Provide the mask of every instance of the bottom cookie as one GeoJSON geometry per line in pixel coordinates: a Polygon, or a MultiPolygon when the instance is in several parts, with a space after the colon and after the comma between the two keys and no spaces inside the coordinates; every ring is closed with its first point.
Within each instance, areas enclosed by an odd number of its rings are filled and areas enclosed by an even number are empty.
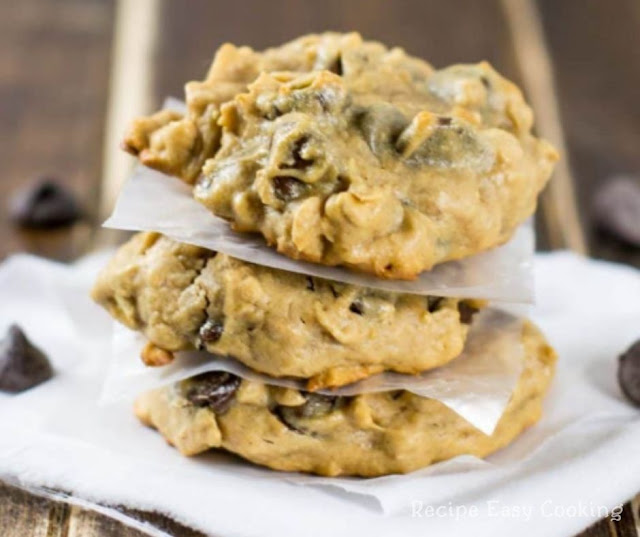
{"type": "Polygon", "coordinates": [[[307,472],[329,476],[347,475],[372,476],[407,472],[462,454],[469,454],[483,457],[507,445],[540,417],[542,401],[552,378],[556,359],[555,353],[535,326],[527,322],[523,329],[522,340],[525,351],[524,370],[505,412],[492,435],[485,435],[439,401],[420,397],[406,391],[398,391],[362,394],[350,397],[313,394],[241,379],[228,373],[207,373],[142,395],[136,402],[135,413],[145,423],[158,429],[165,438],[185,455],[194,455],[212,448],[222,448],[256,463],[278,470],[307,472]]]}

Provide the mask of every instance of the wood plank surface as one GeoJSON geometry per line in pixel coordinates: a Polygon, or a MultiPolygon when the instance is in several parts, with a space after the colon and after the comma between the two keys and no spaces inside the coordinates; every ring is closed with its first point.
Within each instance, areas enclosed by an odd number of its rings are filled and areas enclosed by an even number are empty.
{"type": "MultiPolygon", "coordinates": [[[[303,33],[327,30],[359,30],[365,37],[400,46],[438,66],[487,59],[505,75],[524,86],[530,100],[547,109],[549,92],[527,81],[531,76],[529,45],[514,42],[514,4],[518,15],[525,3],[539,14],[540,32],[529,32],[527,39],[542,51],[559,113],[550,117],[561,125],[568,163],[590,253],[640,266],[640,252],[595,231],[590,206],[594,192],[609,176],[622,173],[640,176],[640,108],[638,101],[640,78],[640,3],[636,0],[536,0],[394,0],[330,0],[300,3],[293,0],[245,0],[241,2],[144,0],[154,13],[142,13],[144,23],[158,26],[136,34],[136,23],[125,31],[116,20],[116,0],[25,0],[0,3],[0,154],[5,179],[0,183],[0,259],[11,252],[28,251],[63,260],[72,259],[94,244],[101,202],[102,169],[111,176],[108,191],[112,193],[122,172],[103,166],[103,140],[107,131],[108,160],[113,139],[131,111],[121,107],[123,98],[134,98],[142,112],[159,105],[166,95],[182,96],[183,82],[203,77],[215,49],[226,40],[259,48],[278,44],[303,33]],[[9,224],[5,203],[12,191],[43,174],[53,174],[76,192],[86,211],[86,220],[72,228],[52,232],[22,233],[9,224]],[[112,49],[120,56],[141,40],[151,49],[129,57],[111,58],[112,49]],[[114,80],[114,70],[128,73],[125,91],[114,80]],[[149,65],[135,69],[136,61],[149,56],[149,65]],[[128,45],[117,47],[118,38],[128,45]]],[[[131,537],[145,536],[144,522],[172,536],[197,537],[203,535],[158,514],[115,508],[135,521],[135,528],[108,514],[55,501],[0,483],[0,537],[36,536],[131,537]]],[[[640,533],[640,496],[624,507],[621,521],[602,520],[584,532],[581,537],[637,537],[640,533]]],[[[540,247],[550,247],[556,233],[548,217],[539,219],[540,247]]],[[[137,0],[120,0],[120,7],[134,14],[137,0]]]]}
{"type": "Polygon", "coordinates": [[[11,252],[26,251],[61,260],[74,259],[87,245],[95,225],[93,214],[98,201],[104,114],[107,96],[113,11],[113,3],[100,0],[22,0],[18,2],[4,1],[0,3],[0,118],[2,177],[0,185],[0,259],[11,252]],[[85,221],[70,228],[51,232],[24,232],[12,226],[8,220],[7,201],[12,192],[43,175],[54,176],[74,191],[87,214],[85,221]]]}

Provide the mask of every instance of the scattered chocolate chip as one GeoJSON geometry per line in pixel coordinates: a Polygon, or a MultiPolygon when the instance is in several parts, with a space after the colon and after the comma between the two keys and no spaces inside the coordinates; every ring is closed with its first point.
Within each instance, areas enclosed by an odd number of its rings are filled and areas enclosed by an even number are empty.
{"type": "Polygon", "coordinates": [[[306,288],[306,289],[311,291],[315,291],[315,284],[313,278],[310,276],[306,276],[307,283],[306,288]]]}
{"type": "Polygon", "coordinates": [[[308,167],[313,164],[313,160],[303,158],[301,155],[302,148],[309,140],[308,136],[303,136],[295,142],[292,150],[293,160],[293,169],[304,169],[308,167]]]}
{"type": "Polygon", "coordinates": [[[428,311],[432,313],[438,310],[439,307],[441,303],[444,299],[443,297],[432,296],[428,296],[427,301],[428,311]]]}
{"type": "Polygon", "coordinates": [[[224,325],[222,321],[213,319],[209,319],[200,327],[199,334],[200,338],[203,342],[208,343],[214,343],[218,341],[222,336],[224,331],[224,325]]]}
{"type": "Polygon", "coordinates": [[[458,304],[458,309],[460,317],[460,321],[464,324],[470,324],[474,315],[480,310],[472,306],[468,303],[464,301],[460,301],[458,304]]]}
{"type": "Polygon", "coordinates": [[[273,178],[274,191],[277,198],[283,201],[290,201],[301,197],[304,193],[306,186],[303,182],[293,177],[285,176],[277,176],[273,178]]]}
{"type": "Polygon", "coordinates": [[[364,306],[362,302],[358,300],[356,300],[351,303],[349,307],[349,310],[354,313],[358,315],[362,315],[364,312],[364,306]]]}
{"type": "Polygon", "coordinates": [[[631,245],[640,247],[640,180],[635,180],[629,177],[619,177],[608,181],[595,194],[593,203],[594,215],[597,225],[618,239],[631,245]]]}
{"type": "Polygon", "coordinates": [[[452,121],[452,118],[450,117],[438,117],[438,125],[443,126],[447,126],[451,125],[452,121]]]}
{"type": "Polygon", "coordinates": [[[489,80],[487,77],[483,76],[480,77],[481,82],[485,88],[489,89],[491,85],[489,80]]]}
{"type": "Polygon", "coordinates": [[[184,397],[197,407],[207,407],[217,413],[224,413],[229,407],[234,395],[241,383],[241,379],[233,374],[225,372],[208,372],[197,376],[187,381],[187,386],[184,397]]]}
{"type": "Polygon", "coordinates": [[[53,374],[53,370],[46,355],[29,341],[23,331],[16,325],[11,325],[5,337],[0,343],[0,390],[13,393],[20,392],[37,385],[51,378],[53,374]]]}
{"type": "Polygon", "coordinates": [[[623,354],[620,356],[618,366],[618,381],[623,392],[635,405],[640,406],[640,340],[638,340],[623,354]]]}
{"type": "Polygon", "coordinates": [[[81,217],[80,209],[73,194],[54,179],[44,178],[38,182],[18,191],[10,200],[10,216],[15,223],[26,228],[53,228],[72,224],[81,217]]]}

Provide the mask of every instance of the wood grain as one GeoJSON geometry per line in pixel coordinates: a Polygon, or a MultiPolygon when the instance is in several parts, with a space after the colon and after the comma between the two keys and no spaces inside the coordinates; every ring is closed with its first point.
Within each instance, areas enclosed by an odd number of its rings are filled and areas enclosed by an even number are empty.
{"type": "Polygon", "coordinates": [[[27,251],[63,260],[72,259],[82,252],[91,238],[94,225],[93,214],[98,202],[104,112],[108,87],[109,59],[113,9],[112,3],[101,0],[68,0],[57,2],[46,0],[22,0],[18,2],[0,2],[0,118],[2,177],[0,184],[0,258],[13,251],[27,251]],[[71,228],[52,232],[22,232],[12,227],[8,220],[7,203],[10,193],[43,175],[53,175],[73,190],[80,200],[88,216],[85,222],[71,228]]]}
{"type": "Polygon", "coordinates": [[[628,247],[596,231],[592,210],[592,199],[596,191],[610,177],[617,174],[630,174],[640,183],[640,91],[640,2],[636,0],[618,0],[611,2],[596,0],[571,1],[539,0],[539,6],[549,46],[552,51],[562,119],[567,137],[568,157],[576,177],[577,196],[583,224],[588,237],[591,253],[599,257],[621,261],[640,267],[640,249],[628,247]]]}

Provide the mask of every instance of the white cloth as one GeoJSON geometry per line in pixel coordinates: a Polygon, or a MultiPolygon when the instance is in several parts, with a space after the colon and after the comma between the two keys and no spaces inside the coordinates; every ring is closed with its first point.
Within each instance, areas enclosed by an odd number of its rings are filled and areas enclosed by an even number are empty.
{"type": "Polygon", "coordinates": [[[624,399],[615,381],[617,356],[640,335],[640,273],[630,268],[583,259],[567,252],[537,256],[538,303],[532,315],[560,354],[557,375],[541,422],[506,449],[484,461],[465,456],[406,476],[391,476],[372,480],[315,478],[276,473],[215,453],[190,459],[181,457],[152,431],[138,425],[127,402],[99,408],[97,402],[109,352],[111,320],[86,297],[96,269],[105,259],[98,256],[69,268],[27,256],[13,256],[0,267],[0,329],[16,321],[51,358],[57,375],[41,386],[18,395],[0,395],[0,478],[19,481],[26,486],[60,488],[85,501],[159,511],[212,534],[223,536],[307,535],[311,536],[394,535],[460,535],[489,536],[512,535],[516,527],[520,537],[572,535],[634,495],[640,488],[640,412],[624,399]]]}

